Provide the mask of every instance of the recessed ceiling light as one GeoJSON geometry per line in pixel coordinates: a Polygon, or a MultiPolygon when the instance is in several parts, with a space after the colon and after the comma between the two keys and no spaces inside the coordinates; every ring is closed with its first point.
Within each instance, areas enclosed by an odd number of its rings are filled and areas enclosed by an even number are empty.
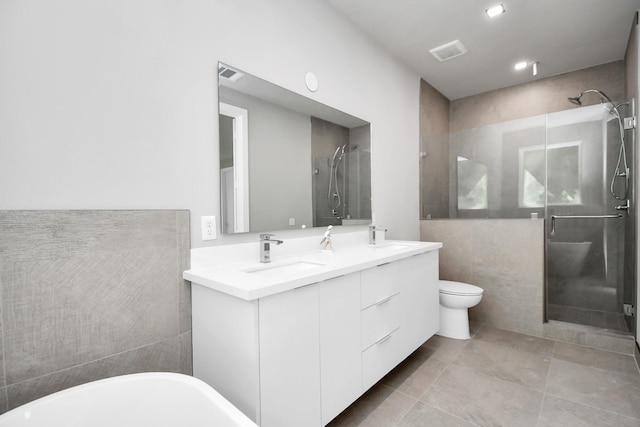
{"type": "Polygon", "coordinates": [[[490,8],[485,11],[489,18],[492,18],[501,14],[505,12],[505,8],[501,3],[500,5],[494,6],[490,8]]]}
{"type": "Polygon", "coordinates": [[[526,68],[527,66],[527,62],[525,61],[517,63],[516,63],[514,67],[517,70],[521,70],[526,68]]]}

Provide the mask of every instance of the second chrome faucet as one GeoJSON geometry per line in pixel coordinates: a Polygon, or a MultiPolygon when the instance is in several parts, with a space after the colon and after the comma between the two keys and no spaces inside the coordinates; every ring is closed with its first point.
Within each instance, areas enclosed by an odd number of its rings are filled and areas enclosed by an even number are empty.
{"type": "Polygon", "coordinates": [[[270,263],[270,244],[280,245],[284,242],[281,240],[272,239],[273,234],[260,234],[260,263],[270,263]]]}

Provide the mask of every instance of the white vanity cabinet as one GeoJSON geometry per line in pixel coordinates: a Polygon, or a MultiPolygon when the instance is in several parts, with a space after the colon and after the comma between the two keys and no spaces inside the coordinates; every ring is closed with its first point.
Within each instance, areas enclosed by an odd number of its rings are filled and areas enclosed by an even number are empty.
{"type": "Polygon", "coordinates": [[[320,300],[320,356],[322,425],[326,424],[357,399],[362,393],[361,326],[360,293],[360,273],[353,273],[325,281],[319,286],[320,300]]]}
{"type": "Polygon", "coordinates": [[[439,330],[439,289],[438,284],[439,276],[437,251],[434,251],[412,256],[396,262],[398,275],[397,279],[402,285],[402,290],[400,294],[402,308],[402,339],[403,355],[409,355],[439,330]]]}
{"type": "MultiPolygon", "coordinates": [[[[361,252],[354,250],[351,256],[360,264],[350,264],[341,258],[324,256],[317,261],[335,267],[319,268],[316,274],[297,273],[294,279],[269,279],[278,290],[267,292],[261,281],[246,282],[245,290],[259,294],[244,293],[232,286],[236,273],[225,270],[214,274],[204,270],[201,274],[191,273],[184,278],[192,278],[192,300],[193,374],[212,386],[261,427],[305,426],[310,427],[326,425],[438,330],[439,311],[438,294],[438,249],[441,245],[431,244],[428,250],[414,250],[405,255],[392,248],[385,249],[363,248],[361,252]],[[283,283],[296,283],[284,289],[283,283]]],[[[247,276],[237,273],[240,280],[247,276]]]]}
{"type": "Polygon", "coordinates": [[[402,303],[400,296],[403,285],[398,278],[398,262],[391,262],[361,271],[361,301],[363,390],[367,390],[402,360],[401,333],[400,335],[402,303]]]}
{"type": "Polygon", "coordinates": [[[286,292],[259,299],[259,318],[260,412],[260,425],[266,427],[289,426],[321,426],[320,365],[319,291],[321,284],[313,284],[286,292]]]}
{"type": "Polygon", "coordinates": [[[192,287],[193,372],[195,376],[212,386],[255,422],[264,427],[293,426],[321,426],[320,397],[319,283],[307,286],[252,301],[247,301],[197,285],[192,287]]]}

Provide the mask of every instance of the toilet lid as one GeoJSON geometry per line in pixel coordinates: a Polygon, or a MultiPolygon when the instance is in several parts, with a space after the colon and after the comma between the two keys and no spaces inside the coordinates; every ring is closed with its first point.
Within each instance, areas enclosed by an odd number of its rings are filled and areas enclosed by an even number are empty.
{"type": "Polygon", "coordinates": [[[483,289],[477,286],[465,283],[452,281],[440,280],[439,283],[439,289],[441,293],[453,295],[483,295],[483,289]]]}

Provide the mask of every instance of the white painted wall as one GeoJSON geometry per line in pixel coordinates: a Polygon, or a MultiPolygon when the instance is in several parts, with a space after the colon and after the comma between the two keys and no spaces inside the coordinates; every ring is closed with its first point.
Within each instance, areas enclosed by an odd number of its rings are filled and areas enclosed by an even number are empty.
{"type": "Polygon", "coordinates": [[[312,178],[311,117],[242,93],[222,87],[218,98],[248,111],[249,142],[248,146],[249,172],[249,189],[250,229],[258,231],[289,229],[289,218],[295,218],[297,224],[313,224],[312,205],[312,178]]]}
{"type": "Polygon", "coordinates": [[[55,0],[1,0],[0,9],[0,209],[191,209],[192,247],[254,240],[256,236],[225,236],[211,243],[200,242],[199,216],[220,213],[219,193],[216,65],[219,60],[372,122],[373,209],[377,222],[389,228],[389,237],[419,240],[418,179],[418,76],[386,53],[320,0],[55,0]],[[311,70],[319,77],[319,90],[312,94],[305,89],[303,76],[311,70]]]}

